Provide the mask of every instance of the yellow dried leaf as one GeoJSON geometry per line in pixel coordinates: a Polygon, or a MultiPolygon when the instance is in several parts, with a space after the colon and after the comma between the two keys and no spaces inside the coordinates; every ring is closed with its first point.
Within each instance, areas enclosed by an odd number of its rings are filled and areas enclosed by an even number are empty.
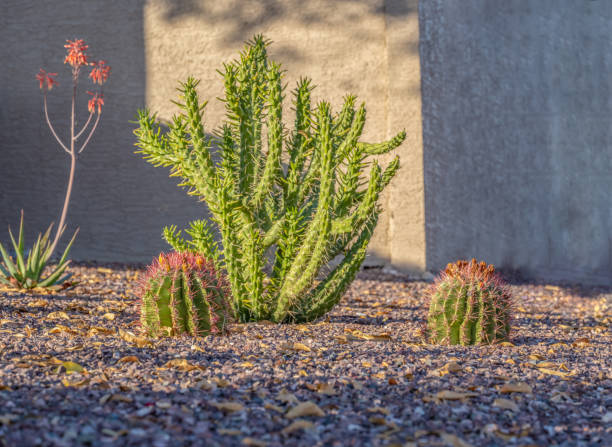
{"type": "Polygon", "coordinates": [[[27,307],[43,307],[48,305],[49,304],[47,300],[41,299],[39,299],[27,304],[27,307]]]}
{"type": "Polygon", "coordinates": [[[286,403],[290,404],[294,403],[298,403],[298,400],[296,396],[285,389],[283,389],[276,395],[276,400],[286,403]]]}
{"type": "Polygon", "coordinates": [[[570,373],[561,371],[558,371],[546,368],[539,368],[539,371],[545,374],[552,375],[553,375],[564,378],[570,375],[570,373]]]}
{"type": "Polygon", "coordinates": [[[105,328],[101,327],[91,327],[88,332],[88,336],[92,336],[101,334],[104,335],[111,335],[115,333],[116,332],[112,329],[105,328]]]}
{"type": "Polygon", "coordinates": [[[434,397],[439,400],[462,400],[467,398],[479,396],[477,395],[479,394],[470,392],[457,392],[449,390],[445,390],[438,392],[434,397]]]}
{"type": "Polygon", "coordinates": [[[115,318],[115,314],[113,313],[108,312],[103,315],[103,318],[108,319],[106,320],[113,321],[115,318]]]}
{"type": "Polygon", "coordinates": [[[125,356],[118,360],[117,363],[140,363],[140,361],[138,357],[131,355],[133,356],[125,356]]]}
{"type": "Polygon", "coordinates": [[[122,339],[130,343],[132,343],[141,348],[144,347],[153,347],[153,343],[149,340],[143,337],[139,337],[128,331],[125,331],[120,328],[119,330],[119,334],[122,339]]]}
{"type": "Polygon", "coordinates": [[[532,394],[532,388],[528,385],[524,383],[509,383],[504,385],[500,388],[500,392],[504,394],[513,393],[523,393],[532,394]]]}
{"type": "Polygon", "coordinates": [[[301,417],[313,416],[314,417],[322,417],[326,415],[314,402],[310,401],[299,403],[299,404],[288,411],[285,416],[288,419],[295,419],[301,417]]]}
{"type": "Polygon", "coordinates": [[[330,395],[330,396],[338,394],[338,390],[335,389],[333,385],[326,383],[318,383],[316,387],[316,391],[320,394],[326,395],[330,395]]]}
{"type": "Polygon", "coordinates": [[[61,311],[55,311],[57,312],[52,312],[47,315],[46,318],[46,319],[50,320],[59,319],[64,319],[68,320],[71,318],[65,312],[61,311]]]}
{"type": "Polygon", "coordinates": [[[368,418],[368,420],[369,422],[375,425],[386,425],[387,423],[386,419],[384,417],[380,416],[372,416],[368,418]]]}
{"type": "Polygon", "coordinates": [[[517,412],[519,411],[519,408],[517,404],[513,401],[509,399],[499,398],[494,400],[493,405],[500,408],[505,409],[511,410],[517,412]]]}
{"type": "Polygon", "coordinates": [[[219,410],[225,413],[232,413],[236,412],[241,411],[244,409],[243,405],[237,402],[231,402],[227,401],[229,402],[211,402],[211,404],[219,410]]]}
{"type": "Polygon", "coordinates": [[[293,344],[293,350],[298,351],[311,352],[311,348],[308,346],[304,344],[297,342],[293,344]]]}
{"type": "Polygon", "coordinates": [[[380,413],[385,415],[389,415],[390,413],[390,412],[387,408],[378,406],[374,407],[371,407],[367,409],[368,412],[373,413],[380,413]]]}
{"type": "Polygon", "coordinates": [[[267,446],[267,442],[253,438],[249,437],[246,437],[242,439],[241,444],[243,445],[255,447],[265,447],[267,446]]]}
{"type": "Polygon", "coordinates": [[[247,368],[251,368],[255,366],[254,364],[248,361],[247,361],[239,364],[240,367],[247,368]]]}
{"type": "Polygon", "coordinates": [[[62,379],[62,384],[66,387],[71,387],[78,388],[87,385],[90,381],[87,377],[79,381],[75,382],[71,382],[67,379],[63,378],[65,379],[62,379]]]}
{"type": "Polygon", "coordinates": [[[125,395],[119,394],[114,394],[110,397],[110,401],[116,401],[121,402],[130,403],[134,400],[130,397],[125,395]]]}
{"type": "Polygon", "coordinates": [[[315,425],[311,422],[303,419],[296,419],[289,425],[282,430],[282,433],[287,434],[289,434],[299,430],[306,430],[311,428],[315,425]]]}
{"type": "Polygon", "coordinates": [[[203,368],[192,364],[187,360],[185,359],[174,359],[167,362],[164,366],[166,368],[173,368],[183,372],[191,371],[197,369],[201,369],[203,368]]]}
{"type": "Polygon", "coordinates": [[[79,335],[78,331],[76,331],[66,326],[60,325],[56,325],[56,326],[48,331],[48,334],[56,334],[65,333],[71,335],[79,335]]]}
{"type": "Polygon", "coordinates": [[[62,369],[63,368],[66,374],[69,375],[76,372],[79,373],[86,373],[86,370],[80,365],[74,362],[70,361],[64,361],[58,367],[56,373],[60,373],[62,369]]]}
{"type": "Polygon", "coordinates": [[[114,272],[111,269],[103,267],[98,267],[96,270],[101,273],[103,273],[110,274],[114,272]]]}
{"type": "Polygon", "coordinates": [[[218,434],[226,436],[237,436],[242,434],[243,433],[239,430],[235,429],[227,429],[221,428],[217,430],[217,432],[218,434]]]}
{"type": "Polygon", "coordinates": [[[515,347],[515,345],[513,343],[506,341],[499,343],[500,346],[509,347],[515,347]]]}
{"type": "Polygon", "coordinates": [[[439,435],[445,442],[453,447],[472,447],[472,445],[463,440],[457,436],[453,434],[442,432],[438,432],[439,435]]]}
{"type": "Polygon", "coordinates": [[[579,338],[572,343],[572,346],[577,347],[583,347],[589,344],[590,343],[590,339],[588,338],[579,338]]]}
{"type": "Polygon", "coordinates": [[[0,416],[0,424],[3,425],[8,425],[13,422],[19,420],[19,416],[14,414],[3,414],[1,415],[0,416]]]}

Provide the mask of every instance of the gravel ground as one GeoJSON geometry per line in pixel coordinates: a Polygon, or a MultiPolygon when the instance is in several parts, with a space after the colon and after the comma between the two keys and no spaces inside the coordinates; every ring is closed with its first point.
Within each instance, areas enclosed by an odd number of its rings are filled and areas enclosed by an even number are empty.
{"type": "Polygon", "coordinates": [[[0,291],[0,445],[21,446],[134,445],[171,446],[194,445],[227,446],[471,446],[519,445],[524,446],[612,446],[611,289],[520,283],[511,286],[518,303],[512,342],[492,347],[452,347],[428,345],[423,339],[424,293],[428,283],[394,277],[375,270],[364,270],[341,303],[325,320],[307,325],[246,324],[232,326],[230,336],[149,340],[138,336],[136,322],[138,314],[133,288],[138,269],[119,265],[79,265],[72,269],[79,284],[75,289],[54,294],[26,294],[5,290],[0,291]]]}

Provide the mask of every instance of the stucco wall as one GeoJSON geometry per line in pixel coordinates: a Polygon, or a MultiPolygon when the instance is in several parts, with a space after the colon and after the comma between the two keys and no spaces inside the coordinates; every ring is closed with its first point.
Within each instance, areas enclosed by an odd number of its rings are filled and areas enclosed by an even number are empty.
{"type": "MultiPolygon", "coordinates": [[[[25,209],[27,235],[44,228],[60,214],[69,160],[56,144],[42,120],[42,100],[34,76],[40,67],[60,72],[60,87],[50,92],[50,113],[58,129],[68,130],[69,92],[69,71],[62,63],[65,38],[85,38],[95,56],[107,59],[113,70],[105,89],[106,104],[99,129],[79,161],[74,194],[68,217],[69,231],[80,225],[81,231],[72,251],[73,258],[106,261],[147,261],[166,246],[160,238],[161,227],[173,223],[181,227],[204,213],[204,207],[176,186],[176,179],[169,179],[167,169],[153,168],[134,153],[131,119],[139,107],[147,106],[166,119],[176,110],[169,100],[176,99],[176,83],[191,74],[202,80],[199,91],[201,98],[210,100],[207,110],[207,130],[212,131],[223,119],[223,105],[214,98],[222,95],[222,81],[216,70],[233,57],[252,34],[263,33],[274,42],[269,52],[287,71],[288,94],[300,76],[309,76],[317,86],[314,99],[328,99],[338,109],[345,93],[352,93],[367,104],[368,116],[364,138],[369,141],[386,139],[406,127],[409,139],[399,150],[403,166],[382,203],[393,211],[382,216],[370,251],[369,263],[391,263],[407,270],[422,270],[425,265],[421,142],[417,0],[350,0],[335,2],[320,0],[265,0],[212,2],[207,0],[92,1],[62,0],[47,2],[6,0],[3,5],[0,30],[2,61],[15,60],[14,53],[19,52],[19,60],[0,71],[0,147],[3,153],[0,168],[0,228],[17,224],[20,207],[25,209]]],[[[290,104],[287,100],[286,119],[291,123],[290,104]]],[[[86,99],[81,97],[81,113],[85,110],[86,99]]],[[[0,240],[6,241],[7,235],[0,229],[0,240]]]]}
{"type": "Polygon", "coordinates": [[[422,80],[427,266],[436,269],[457,258],[478,257],[503,267],[521,269],[527,274],[546,278],[608,283],[612,281],[612,52],[612,1],[538,0],[493,1],[487,0],[427,0],[420,3],[420,44],[422,80]]]}

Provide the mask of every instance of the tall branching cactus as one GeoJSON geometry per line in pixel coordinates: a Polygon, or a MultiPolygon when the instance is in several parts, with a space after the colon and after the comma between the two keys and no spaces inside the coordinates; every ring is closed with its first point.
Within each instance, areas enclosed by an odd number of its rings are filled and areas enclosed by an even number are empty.
{"type": "Polygon", "coordinates": [[[368,160],[367,156],[387,153],[400,145],[405,137],[405,131],[386,142],[375,144],[359,142],[366,118],[365,105],[356,106],[354,96],[347,96],[340,112],[333,116],[329,103],[321,102],[313,108],[311,101],[312,86],[308,79],[301,79],[293,92],[295,113],[294,128],[289,133],[282,124],[283,74],[279,65],[269,60],[266,51],[267,43],[262,36],[256,36],[245,48],[238,59],[224,66],[225,100],[228,121],[211,137],[206,136],[202,122],[205,103],[200,103],[196,90],[198,83],[193,77],[180,84],[180,113],[174,116],[165,134],[154,116],[147,110],[139,111],[139,126],[135,131],[139,152],[153,165],[171,167],[171,176],[180,177],[191,194],[200,197],[209,208],[216,231],[210,230],[205,220],[195,221],[186,232],[192,238],[186,241],[173,225],[164,229],[165,239],[177,250],[192,250],[210,258],[227,273],[231,287],[235,316],[239,321],[270,320],[277,322],[295,322],[310,321],[324,315],[337,303],[365,259],[367,246],[375,227],[380,210],[378,197],[399,169],[397,156],[383,171],[377,162],[368,160]],[[211,151],[213,144],[219,148],[220,162],[213,162],[211,151]],[[365,185],[362,173],[369,168],[369,179],[365,185]],[[330,261],[339,256],[343,257],[339,263],[331,265],[330,261]]]}

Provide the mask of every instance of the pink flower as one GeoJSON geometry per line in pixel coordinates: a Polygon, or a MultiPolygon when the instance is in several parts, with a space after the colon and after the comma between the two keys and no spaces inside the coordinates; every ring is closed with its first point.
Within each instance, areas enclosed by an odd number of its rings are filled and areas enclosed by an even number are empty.
{"type": "Polygon", "coordinates": [[[51,90],[55,84],[59,85],[56,80],[51,77],[53,76],[57,76],[57,73],[47,73],[42,67],[36,77],[40,84],[40,89],[47,88],[45,89],[51,90]]]}
{"type": "Polygon", "coordinates": [[[91,72],[89,76],[92,80],[92,82],[97,83],[101,85],[108,79],[111,67],[107,65],[105,60],[99,60],[101,61],[90,63],[93,67],[91,72]]]}
{"type": "Polygon", "coordinates": [[[79,39],[73,41],[67,40],[68,44],[63,46],[68,49],[68,54],[65,59],[65,63],[69,63],[73,68],[77,68],[83,65],[87,65],[87,56],[85,53],[89,45],[85,45],[84,40],[79,39]]]}
{"type": "Polygon", "coordinates": [[[98,114],[101,113],[101,108],[104,104],[103,94],[93,93],[89,91],[88,90],[88,94],[94,96],[88,102],[88,109],[90,113],[94,113],[96,105],[98,108],[98,114]]]}

